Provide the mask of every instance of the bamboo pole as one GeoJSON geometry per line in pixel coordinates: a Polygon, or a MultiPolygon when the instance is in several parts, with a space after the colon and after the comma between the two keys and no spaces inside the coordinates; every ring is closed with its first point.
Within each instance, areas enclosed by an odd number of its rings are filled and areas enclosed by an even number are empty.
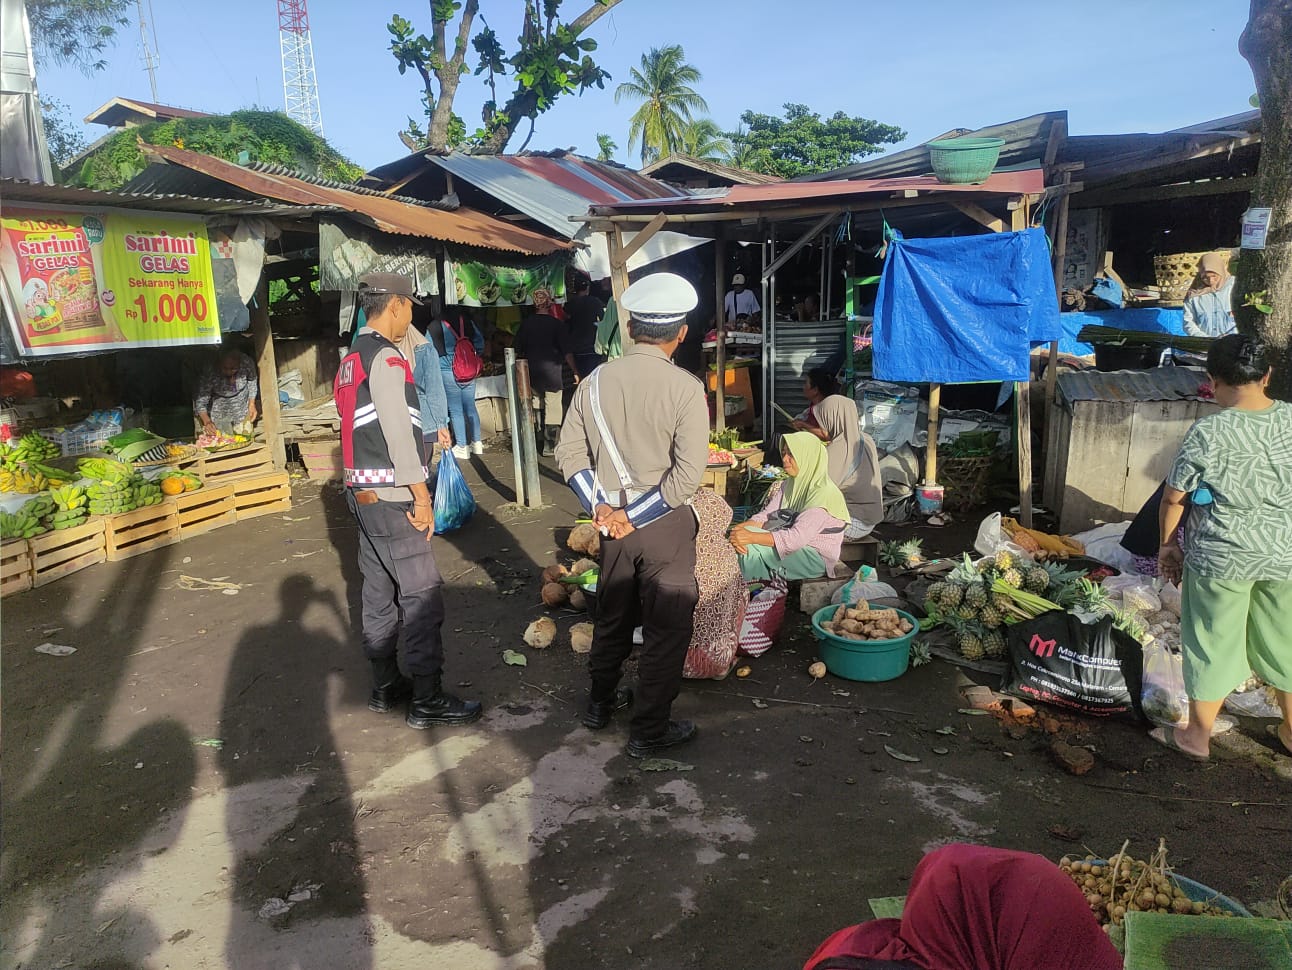
{"type": "Polygon", "coordinates": [[[251,327],[259,381],[261,408],[262,432],[271,454],[275,468],[282,469],[286,464],[286,449],[282,430],[281,409],[278,394],[278,374],[268,309],[268,278],[262,273],[255,295],[255,304],[250,313],[251,327]]]}
{"type": "Polygon", "coordinates": [[[514,348],[506,348],[504,354],[506,387],[508,396],[508,424],[512,439],[515,498],[516,505],[527,505],[525,494],[525,473],[524,450],[522,442],[523,430],[517,385],[516,358],[514,348]]]}
{"type": "Polygon", "coordinates": [[[542,504],[532,400],[532,393],[527,361],[515,360],[514,365],[522,454],[522,473],[524,485],[524,504],[530,508],[540,508],[542,504]]]}
{"type": "MultiPolygon", "coordinates": [[[[1043,498],[1053,512],[1058,509],[1057,457],[1054,453],[1058,415],[1057,404],[1057,372],[1059,353],[1057,341],[1052,341],[1049,346],[1045,382],[1045,419],[1043,449],[1046,472],[1044,480],[1043,498]]],[[[1069,213],[1070,193],[1065,191],[1060,200],[1056,220],[1054,250],[1054,274],[1056,297],[1061,302],[1065,268],[1069,213]]],[[[1066,188],[1071,184],[1071,172],[1064,171],[1062,185],[1066,188]]]]}
{"type": "Polygon", "coordinates": [[[720,225],[715,240],[715,264],[716,323],[715,428],[722,432],[726,427],[725,404],[726,335],[725,292],[724,285],[726,246],[725,235],[720,225]]]}
{"type": "Polygon", "coordinates": [[[928,414],[928,438],[926,454],[924,484],[932,485],[937,484],[938,440],[940,413],[940,403],[942,384],[933,382],[930,387],[928,414]]]}

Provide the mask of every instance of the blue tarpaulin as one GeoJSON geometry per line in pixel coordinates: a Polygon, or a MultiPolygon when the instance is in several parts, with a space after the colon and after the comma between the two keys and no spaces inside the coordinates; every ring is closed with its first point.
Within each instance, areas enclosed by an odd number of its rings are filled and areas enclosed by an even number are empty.
{"type": "Polygon", "coordinates": [[[1163,333],[1184,336],[1182,308],[1134,308],[1100,311],[1078,311],[1061,313],[1061,321],[1063,332],[1059,348],[1061,353],[1082,356],[1093,355],[1094,347],[1077,340],[1077,335],[1084,326],[1100,326],[1130,331],[1163,333]]]}
{"type": "Polygon", "coordinates": [[[995,233],[966,237],[891,240],[877,294],[874,324],[874,377],[897,383],[921,382],[964,383],[983,381],[1020,381],[1029,379],[1029,354],[1031,346],[1060,339],[1063,334],[1047,240],[1042,229],[1029,229],[1021,232],[995,233]]]}

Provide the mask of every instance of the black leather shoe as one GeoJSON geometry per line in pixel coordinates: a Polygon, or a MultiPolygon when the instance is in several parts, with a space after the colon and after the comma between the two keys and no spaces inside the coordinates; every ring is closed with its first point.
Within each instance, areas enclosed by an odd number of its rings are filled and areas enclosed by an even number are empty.
{"type": "Polygon", "coordinates": [[[368,705],[370,710],[377,713],[386,713],[410,700],[413,695],[413,682],[407,678],[400,676],[394,681],[385,685],[373,688],[368,705]]]}
{"type": "Polygon", "coordinates": [[[691,741],[697,735],[697,729],[694,723],[688,720],[670,721],[664,733],[656,738],[648,739],[630,739],[624,751],[629,757],[637,759],[648,757],[659,751],[691,741]]]}
{"type": "Polygon", "coordinates": [[[442,690],[440,675],[432,677],[415,677],[413,698],[405,721],[409,727],[421,730],[437,725],[464,725],[479,719],[482,713],[482,706],[479,702],[463,700],[442,690]]]}
{"type": "Polygon", "coordinates": [[[589,701],[580,722],[590,730],[601,730],[608,726],[615,711],[624,709],[631,705],[633,697],[631,689],[627,688],[618,688],[611,701],[603,702],[589,701]]]}

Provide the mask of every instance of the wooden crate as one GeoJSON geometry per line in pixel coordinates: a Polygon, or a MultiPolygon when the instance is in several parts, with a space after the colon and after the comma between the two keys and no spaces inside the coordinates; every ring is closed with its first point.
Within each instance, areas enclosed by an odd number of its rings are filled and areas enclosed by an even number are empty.
{"type": "Polygon", "coordinates": [[[205,483],[209,484],[218,483],[222,484],[230,479],[244,477],[274,470],[272,458],[268,445],[254,445],[239,449],[205,454],[202,458],[199,473],[205,483]]]}
{"type": "Polygon", "coordinates": [[[284,472],[271,472],[237,479],[230,483],[234,491],[233,500],[238,521],[272,513],[291,510],[291,490],[288,473],[284,472]]]}
{"type": "Polygon", "coordinates": [[[180,541],[179,519],[174,503],[163,502],[159,504],[109,516],[104,518],[107,560],[120,561],[180,541]]]}
{"type": "Polygon", "coordinates": [[[178,520],[181,539],[187,539],[236,522],[237,516],[234,501],[234,486],[230,484],[205,487],[171,497],[168,501],[175,509],[178,520]]]}
{"type": "Polygon", "coordinates": [[[339,480],[343,477],[342,448],[340,438],[317,438],[297,441],[297,446],[310,479],[316,481],[339,480]]]}
{"type": "Polygon", "coordinates": [[[31,539],[33,585],[39,588],[89,566],[104,562],[107,558],[105,520],[100,517],[90,517],[82,524],[69,529],[53,531],[31,539]]]}
{"type": "Polygon", "coordinates": [[[13,539],[0,543],[0,597],[27,590],[32,587],[32,560],[29,540],[13,539]]]}

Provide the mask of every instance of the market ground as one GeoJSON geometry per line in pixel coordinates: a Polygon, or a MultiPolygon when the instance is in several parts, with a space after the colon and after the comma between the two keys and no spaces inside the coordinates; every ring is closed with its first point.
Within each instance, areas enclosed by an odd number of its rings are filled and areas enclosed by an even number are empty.
{"type": "MultiPolygon", "coordinates": [[[[1155,746],[1137,725],[1085,724],[1098,766],[1082,779],[1066,775],[1050,760],[1045,734],[1006,731],[993,717],[963,715],[956,668],[937,661],[881,686],[807,677],[814,650],[804,617],[793,613],[782,640],[744,680],[687,683],[675,711],[700,723],[700,739],[675,754],[693,770],[647,773],[623,755],[624,724],[594,734],[576,724],[586,678],[565,634],[545,653],[521,647],[520,632],[539,613],[537,571],[555,556],[554,530],[570,525],[574,501],[553,475],[543,482],[551,507],[536,513],[510,507],[510,460],[495,452],[472,471],[482,510],[468,528],[436,544],[448,588],[448,684],[485,701],[488,716],[474,728],[412,732],[399,716],[367,711],[368,674],[353,633],[357,592],[353,527],[335,491],[298,483],[292,512],[243,523],[120,564],[104,564],[4,602],[3,967],[202,968],[345,970],[368,968],[796,968],[833,929],[868,918],[867,898],[903,894],[912,867],[928,848],[957,839],[1032,850],[1056,859],[1068,851],[1115,852],[1125,839],[1146,854],[1165,836],[1179,871],[1249,903],[1270,900],[1288,873],[1289,759],[1274,757],[1259,722],[1245,722],[1209,766],[1185,762],[1155,746]],[[242,583],[236,595],[181,588],[182,575],[242,583]],[[77,647],[65,658],[34,652],[45,641],[77,647]],[[524,649],[527,667],[503,664],[505,648],[524,649]]],[[[953,552],[967,531],[921,529],[931,550],[953,552]]]]}

